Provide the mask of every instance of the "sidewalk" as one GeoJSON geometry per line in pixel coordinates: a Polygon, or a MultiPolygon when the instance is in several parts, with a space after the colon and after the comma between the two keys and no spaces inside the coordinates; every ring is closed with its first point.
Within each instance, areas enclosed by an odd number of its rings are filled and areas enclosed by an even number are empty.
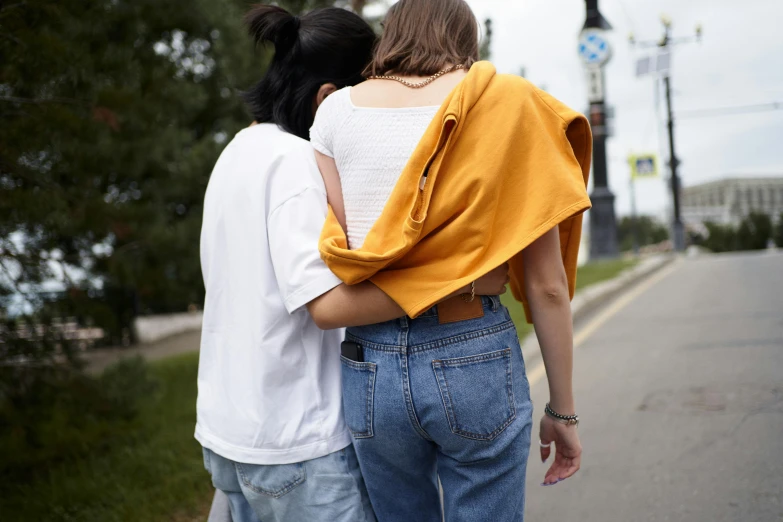
{"type": "Polygon", "coordinates": [[[154,343],[124,347],[119,347],[100,349],[85,353],[89,373],[99,373],[109,366],[125,358],[140,356],[149,361],[164,359],[169,357],[197,351],[200,346],[201,331],[197,330],[173,336],[154,343]]]}

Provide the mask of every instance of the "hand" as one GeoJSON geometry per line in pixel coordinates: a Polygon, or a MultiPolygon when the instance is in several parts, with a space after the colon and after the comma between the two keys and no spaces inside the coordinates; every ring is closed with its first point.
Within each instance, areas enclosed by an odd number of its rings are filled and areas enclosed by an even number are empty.
{"type": "Polygon", "coordinates": [[[510,280],[508,275],[509,265],[504,263],[475,281],[475,295],[503,295],[506,291],[506,285],[510,280]]]}
{"type": "MultiPolygon", "coordinates": [[[[545,476],[543,485],[553,485],[574,475],[580,469],[582,449],[576,425],[566,425],[555,420],[545,414],[540,423],[540,440],[542,444],[554,443],[555,449],[555,456],[554,461],[545,476]]],[[[542,463],[550,457],[551,447],[540,447],[542,463]]]]}

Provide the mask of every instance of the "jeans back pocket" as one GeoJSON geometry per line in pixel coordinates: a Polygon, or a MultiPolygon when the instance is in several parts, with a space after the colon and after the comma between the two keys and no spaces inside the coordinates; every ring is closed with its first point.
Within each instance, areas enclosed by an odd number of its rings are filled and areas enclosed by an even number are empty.
{"type": "Polygon", "coordinates": [[[516,418],[516,411],[513,390],[513,379],[511,361],[511,349],[507,349],[474,356],[432,361],[432,365],[450,426],[453,433],[469,439],[490,441],[496,438],[516,418]]]}
{"type": "Polygon", "coordinates": [[[343,399],[344,416],[349,429],[355,438],[373,438],[374,390],[377,367],[375,363],[353,361],[341,356],[342,369],[343,399]]]}
{"type": "Polygon", "coordinates": [[[277,465],[258,465],[239,463],[235,463],[235,467],[240,478],[243,487],[256,493],[274,498],[280,498],[306,481],[306,472],[304,463],[277,465]]]}

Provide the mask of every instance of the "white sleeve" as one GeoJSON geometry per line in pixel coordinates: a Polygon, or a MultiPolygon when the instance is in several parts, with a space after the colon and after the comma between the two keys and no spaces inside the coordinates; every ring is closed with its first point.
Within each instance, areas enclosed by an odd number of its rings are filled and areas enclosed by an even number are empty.
{"type": "Polygon", "coordinates": [[[298,309],[342,283],[329,269],[321,259],[318,247],[320,234],[327,215],[327,202],[325,193],[312,187],[290,198],[271,212],[267,221],[267,231],[272,262],[278,286],[288,312],[293,313],[298,309]]]}
{"type": "Polygon", "coordinates": [[[348,91],[337,91],[325,99],[317,110],[313,125],[310,130],[310,141],[314,149],[327,156],[334,158],[334,137],[337,129],[341,124],[341,97],[347,94],[348,91]]]}

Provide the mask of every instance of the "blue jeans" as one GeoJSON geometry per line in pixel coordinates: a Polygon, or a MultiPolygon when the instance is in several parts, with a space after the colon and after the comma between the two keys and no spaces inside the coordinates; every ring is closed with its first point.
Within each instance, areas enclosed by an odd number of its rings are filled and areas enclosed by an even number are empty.
{"type": "Polygon", "coordinates": [[[482,297],[485,317],[440,325],[435,307],[414,320],[406,318],[370,326],[347,329],[347,339],[359,343],[364,349],[364,363],[342,358],[343,398],[345,414],[371,501],[379,522],[442,522],[438,478],[442,484],[445,521],[483,521],[506,522],[523,520],[526,466],[531,442],[532,407],[522,354],[516,330],[505,307],[494,297],[482,297]]]}
{"type": "Polygon", "coordinates": [[[353,448],[349,447],[323,457],[295,464],[275,465],[257,465],[237,463],[222,457],[208,449],[203,449],[205,467],[211,476],[214,487],[227,494],[231,511],[232,522],[286,522],[301,521],[324,522],[376,522],[370,505],[353,448]]]}

